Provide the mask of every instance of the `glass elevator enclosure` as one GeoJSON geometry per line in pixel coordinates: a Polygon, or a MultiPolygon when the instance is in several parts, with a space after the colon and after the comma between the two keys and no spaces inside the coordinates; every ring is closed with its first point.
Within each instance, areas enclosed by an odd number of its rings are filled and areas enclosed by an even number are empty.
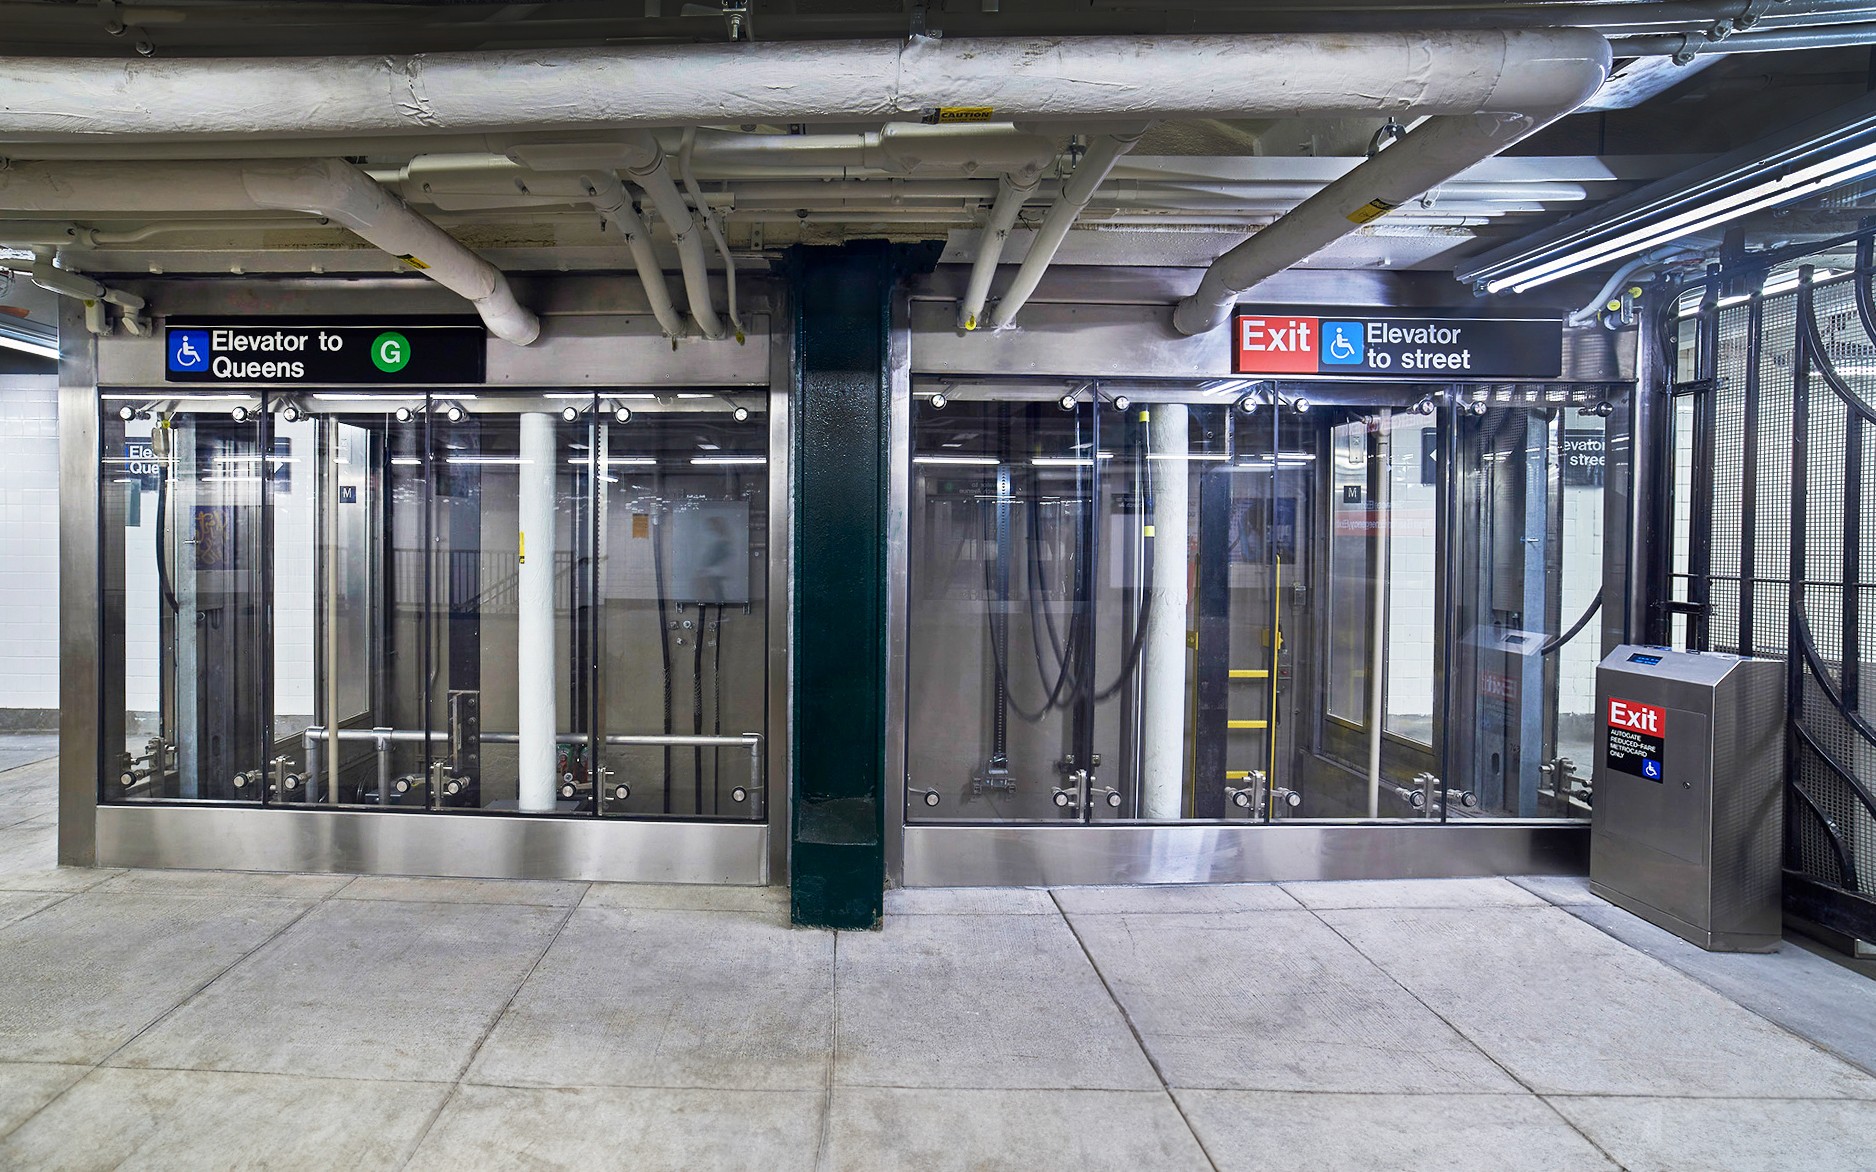
{"type": "Polygon", "coordinates": [[[229,394],[125,391],[102,396],[103,801],[754,822],[765,820],[762,752],[768,711],[768,395],[701,388],[679,392],[229,394]]]}
{"type": "Polygon", "coordinates": [[[1605,388],[1304,385],[1242,389],[944,383],[915,384],[910,419],[905,656],[905,808],[908,825],[1055,824],[1582,818],[1588,810],[1587,776],[1603,565],[1605,388]]]}

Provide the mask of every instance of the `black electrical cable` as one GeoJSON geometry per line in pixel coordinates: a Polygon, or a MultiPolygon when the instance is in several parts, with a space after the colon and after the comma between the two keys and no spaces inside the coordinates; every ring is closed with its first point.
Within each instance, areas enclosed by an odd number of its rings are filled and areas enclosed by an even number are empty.
{"type": "Polygon", "coordinates": [[[158,479],[155,525],[155,548],[160,592],[171,614],[179,613],[179,602],[174,592],[167,547],[167,501],[170,489],[170,475],[167,458],[157,461],[158,479]]]}
{"type": "Polygon", "coordinates": [[[1547,655],[1554,653],[1575,638],[1598,612],[1602,606],[1604,597],[1603,590],[1599,589],[1591,603],[1574,625],[1565,632],[1548,640],[1540,647],[1539,655],[1547,655]]]}
{"type": "MultiPolygon", "coordinates": [[[[722,736],[721,692],[721,631],[724,608],[723,604],[719,604],[711,627],[712,647],[712,736],[722,736]]],[[[720,786],[721,746],[712,752],[712,772],[713,812],[718,811],[721,791],[720,786]]]]}
{"type": "MultiPolygon", "coordinates": [[[[693,735],[701,736],[703,732],[703,637],[707,604],[698,603],[696,636],[693,642],[693,735]]],[[[693,747],[693,764],[695,797],[694,812],[701,817],[703,813],[703,749],[701,745],[693,747]]]]}
{"type": "MultiPolygon", "coordinates": [[[[673,732],[673,698],[671,653],[668,634],[663,551],[663,526],[654,516],[652,535],[654,586],[657,602],[658,630],[663,672],[663,733],[668,738],[673,732]]],[[[672,747],[667,744],[663,750],[664,766],[663,813],[671,814],[671,794],[673,759],[672,747]]]]}

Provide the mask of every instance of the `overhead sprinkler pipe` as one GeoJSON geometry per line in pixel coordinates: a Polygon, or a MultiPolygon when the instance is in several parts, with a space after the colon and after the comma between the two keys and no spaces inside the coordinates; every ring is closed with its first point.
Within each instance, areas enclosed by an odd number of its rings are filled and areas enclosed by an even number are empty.
{"type": "Polygon", "coordinates": [[[1063,184],[1061,192],[1047,210],[1021,266],[991,316],[992,328],[1006,328],[1031,296],[1077,218],[1119,160],[1137,144],[1146,128],[1131,133],[1099,135],[1093,140],[1072,174],[1063,184]]]}
{"type": "Polygon", "coordinates": [[[1000,258],[1016,219],[1026,201],[1037,189],[1040,181],[1032,176],[1025,185],[1006,175],[1001,181],[974,259],[966,293],[959,306],[957,325],[963,331],[974,331],[978,326],[1000,258]]]}
{"type": "Polygon", "coordinates": [[[274,162],[17,163],[0,171],[0,211],[62,216],[248,212],[293,210],[331,220],[472,302],[492,333],[519,346],[533,342],[540,332],[539,318],[518,304],[503,273],[425,218],[419,216],[354,165],[337,158],[274,162]]]}
{"type": "Polygon", "coordinates": [[[1224,324],[1241,292],[1305,259],[1368,222],[1442,184],[1572,111],[1600,88],[1612,61],[1608,43],[1597,34],[1576,30],[1561,30],[1545,33],[1503,32],[1505,50],[1498,67],[1504,94],[1481,106],[1482,113],[1432,118],[1215,260],[1195,292],[1176,306],[1173,324],[1181,335],[1203,334],[1224,324]]]}

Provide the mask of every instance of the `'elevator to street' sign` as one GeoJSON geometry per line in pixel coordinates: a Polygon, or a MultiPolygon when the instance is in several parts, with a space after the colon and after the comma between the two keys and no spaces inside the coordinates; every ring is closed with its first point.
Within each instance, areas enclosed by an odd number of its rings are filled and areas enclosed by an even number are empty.
{"type": "Polygon", "coordinates": [[[486,331],[479,325],[418,321],[358,325],[356,319],[279,321],[250,319],[236,323],[168,324],[165,337],[167,381],[205,383],[346,384],[399,383],[461,384],[485,381],[486,331]]]}
{"type": "Polygon", "coordinates": [[[1355,378],[1403,378],[1424,381],[1543,379],[1560,377],[1562,366],[1562,321],[1556,318],[1465,317],[1413,312],[1284,307],[1265,310],[1238,310],[1233,319],[1234,373],[1355,378]]]}

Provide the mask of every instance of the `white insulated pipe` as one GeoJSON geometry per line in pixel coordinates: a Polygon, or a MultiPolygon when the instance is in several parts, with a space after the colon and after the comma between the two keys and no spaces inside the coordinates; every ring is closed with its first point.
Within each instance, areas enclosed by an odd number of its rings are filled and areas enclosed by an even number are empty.
{"type": "Polygon", "coordinates": [[[1598,35],[1578,30],[1558,30],[1542,33],[1503,32],[1504,50],[1498,69],[1515,91],[1516,102],[1480,105],[1478,113],[1432,118],[1213,262],[1195,292],[1178,304],[1172,321],[1177,332],[1187,335],[1206,333],[1226,323],[1239,293],[1303,260],[1366,223],[1440,185],[1572,111],[1601,87],[1612,62],[1608,43],[1598,35]]]}
{"type": "Polygon", "coordinates": [[[1555,116],[1567,109],[1557,78],[1593,61],[1606,73],[1607,42],[1580,29],[1484,30],[1024,38],[929,38],[533,49],[392,56],[138,59],[0,57],[0,142],[72,142],[108,138],[245,139],[677,127],[700,124],[918,120],[933,108],[990,107],[996,118],[1020,123],[1355,114],[1469,115],[1480,111],[1555,116]]]}
{"type": "Polygon", "coordinates": [[[553,811],[556,797],[557,709],[554,586],[555,564],[555,418],[547,413],[531,412],[520,415],[518,510],[518,642],[517,657],[518,809],[534,812],[553,811]]]}
{"type": "Polygon", "coordinates": [[[607,169],[583,174],[581,179],[591,193],[591,205],[604,216],[609,227],[624,239],[653,314],[667,337],[675,339],[684,336],[684,324],[672,301],[665,277],[651,245],[647,228],[637,213],[616,174],[607,169]]]}
{"type": "Polygon", "coordinates": [[[965,296],[960,303],[957,323],[960,330],[974,331],[981,317],[1000,258],[1016,218],[1025,202],[1038,189],[1038,180],[1032,176],[1025,185],[1009,175],[1001,180],[975,256],[965,296]]]}
{"type": "Polygon", "coordinates": [[[722,339],[727,332],[712,302],[701,224],[673,180],[668,160],[655,138],[648,133],[640,136],[647,149],[647,158],[641,164],[625,166],[626,174],[645,191],[672,234],[676,244],[691,314],[701,334],[708,339],[722,339]]]}
{"type": "Polygon", "coordinates": [[[397,199],[361,170],[341,159],[311,159],[279,162],[99,163],[22,163],[0,170],[0,211],[63,215],[200,212],[297,211],[328,218],[472,302],[493,334],[521,346],[539,337],[539,318],[518,304],[503,273],[397,199]]]}
{"type": "Polygon", "coordinates": [[[1149,586],[1151,602],[1142,652],[1145,682],[1141,726],[1142,756],[1142,818],[1168,821],[1182,817],[1188,663],[1187,659],[1189,510],[1189,411],[1186,405],[1157,403],[1141,412],[1147,417],[1149,475],[1152,481],[1151,539],[1153,543],[1153,566],[1149,586]]]}
{"type": "Polygon", "coordinates": [[[1144,129],[1137,134],[1104,134],[1095,138],[1047,211],[1015,276],[991,316],[992,329],[1005,328],[1031,296],[1076,219],[1114,166],[1140,139],[1144,129]]]}

